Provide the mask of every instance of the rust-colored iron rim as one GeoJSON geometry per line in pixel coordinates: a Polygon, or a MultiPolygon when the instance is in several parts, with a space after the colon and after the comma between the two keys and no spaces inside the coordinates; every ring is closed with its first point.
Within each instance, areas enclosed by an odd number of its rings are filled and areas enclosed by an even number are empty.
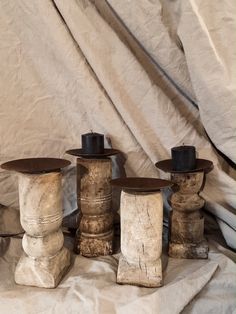
{"type": "Polygon", "coordinates": [[[32,173],[30,174],[44,173],[60,171],[60,169],[70,165],[70,161],[64,159],[52,158],[27,158],[25,159],[19,159],[6,162],[1,165],[1,168],[7,170],[14,171],[22,173],[32,173]]]}
{"type": "Polygon", "coordinates": [[[75,149],[67,150],[66,152],[67,154],[79,157],[90,158],[102,158],[114,155],[121,153],[119,150],[113,149],[107,149],[105,148],[103,153],[97,154],[88,154],[83,152],[83,149],[75,149]]]}
{"type": "Polygon", "coordinates": [[[171,181],[154,178],[138,177],[129,177],[125,178],[120,178],[111,180],[111,184],[112,186],[121,188],[124,190],[130,190],[140,192],[147,192],[156,191],[160,190],[164,188],[170,187],[174,184],[171,181]]]}
{"type": "Polygon", "coordinates": [[[172,159],[166,159],[168,160],[163,160],[156,163],[155,166],[159,169],[165,172],[174,173],[187,173],[200,172],[202,171],[206,173],[210,172],[213,168],[213,162],[209,160],[201,159],[196,159],[196,168],[192,170],[176,171],[172,169],[172,159]]]}

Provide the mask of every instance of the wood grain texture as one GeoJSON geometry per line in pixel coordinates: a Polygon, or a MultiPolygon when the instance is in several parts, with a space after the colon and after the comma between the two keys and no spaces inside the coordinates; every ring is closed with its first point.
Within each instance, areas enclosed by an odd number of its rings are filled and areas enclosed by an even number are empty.
{"type": "Polygon", "coordinates": [[[120,207],[121,219],[121,257],[120,255],[117,277],[117,283],[130,284],[148,287],[158,287],[162,285],[162,269],[161,265],[162,241],[163,204],[162,196],[160,192],[128,192],[122,191],[121,196],[121,203],[120,207]]]}
{"type": "Polygon", "coordinates": [[[202,259],[208,258],[208,245],[204,238],[204,218],[200,210],[204,205],[205,202],[199,195],[200,190],[204,187],[204,172],[197,172],[193,173],[180,173],[172,174],[171,177],[172,181],[176,183],[177,187],[169,200],[173,210],[170,216],[170,233],[169,252],[169,256],[177,258],[202,259]]]}
{"type": "Polygon", "coordinates": [[[110,158],[94,159],[77,158],[77,186],[78,206],[81,210],[82,216],[79,227],[76,234],[75,251],[80,254],[89,257],[104,255],[109,255],[113,253],[113,214],[111,209],[112,191],[110,182],[112,174],[112,167],[110,158]]]}

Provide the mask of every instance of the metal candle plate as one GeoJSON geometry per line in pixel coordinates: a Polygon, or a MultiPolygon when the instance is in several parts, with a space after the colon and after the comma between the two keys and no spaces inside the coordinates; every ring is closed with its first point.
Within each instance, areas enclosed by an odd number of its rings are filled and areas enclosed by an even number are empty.
{"type": "Polygon", "coordinates": [[[1,168],[7,170],[14,171],[22,173],[30,173],[34,174],[39,173],[44,173],[58,171],[62,168],[66,167],[66,166],[70,165],[70,161],[64,159],[52,158],[28,158],[26,159],[19,159],[10,161],[5,163],[1,165],[1,168]]]}
{"type": "Polygon", "coordinates": [[[174,173],[189,173],[198,172],[202,171],[206,173],[210,172],[213,168],[213,164],[212,161],[207,160],[203,159],[196,159],[196,168],[191,170],[177,171],[173,170],[172,167],[172,159],[166,159],[168,160],[163,160],[156,163],[155,166],[165,172],[174,173]]]}
{"type": "Polygon", "coordinates": [[[112,180],[111,181],[111,185],[117,187],[127,190],[131,190],[135,191],[146,192],[156,191],[164,188],[172,186],[173,184],[171,181],[153,178],[137,177],[129,177],[127,178],[120,178],[112,180]]]}
{"type": "Polygon", "coordinates": [[[119,150],[113,149],[104,149],[104,152],[99,154],[92,154],[84,153],[83,149],[70,149],[72,150],[67,150],[66,153],[74,156],[88,158],[100,158],[107,157],[113,155],[119,154],[120,152],[119,150]]]}

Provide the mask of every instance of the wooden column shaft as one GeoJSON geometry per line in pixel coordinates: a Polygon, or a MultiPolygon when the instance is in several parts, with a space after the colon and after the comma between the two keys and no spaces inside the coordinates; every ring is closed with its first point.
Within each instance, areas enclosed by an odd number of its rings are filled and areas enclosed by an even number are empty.
{"type": "Polygon", "coordinates": [[[112,201],[112,190],[110,182],[112,174],[112,166],[110,158],[94,159],[77,158],[77,186],[78,206],[81,210],[82,216],[77,234],[76,249],[75,247],[76,252],[88,257],[93,256],[105,255],[112,254],[113,238],[113,214],[111,209],[112,201]]]}
{"type": "Polygon", "coordinates": [[[15,279],[18,284],[29,285],[48,288],[52,288],[56,287],[70,263],[70,254],[68,250],[63,247],[64,239],[61,229],[62,217],[62,200],[61,175],[58,171],[44,174],[19,174],[19,189],[20,217],[22,226],[26,232],[22,241],[23,248],[25,252],[17,265],[15,273],[15,279]]]}

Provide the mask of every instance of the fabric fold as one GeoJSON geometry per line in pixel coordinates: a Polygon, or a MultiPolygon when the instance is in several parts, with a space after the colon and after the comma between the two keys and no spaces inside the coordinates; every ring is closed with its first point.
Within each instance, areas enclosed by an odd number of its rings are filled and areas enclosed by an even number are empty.
{"type": "MultiPolygon", "coordinates": [[[[72,1],[66,4],[60,0],[55,0],[55,4],[66,22],[74,39],[78,44],[82,52],[85,56],[96,75],[109,96],[117,111],[153,164],[160,159],[164,159],[169,157],[171,147],[183,144],[191,144],[195,145],[200,157],[212,160],[215,168],[213,172],[208,175],[206,187],[204,191],[205,195],[210,195],[212,201],[220,195],[227,208],[227,203],[232,202],[234,207],[236,202],[232,200],[231,195],[234,188],[234,180],[230,178],[222,171],[220,159],[215,153],[210,144],[204,136],[199,134],[191,123],[180,113],[172,102],[158,85],[154,84],[144,69],[132,53],[119,38],[112,28],[107,24],[90,1],[72,1]]],[[[155,171],[150,175],[155,177],[155,171]]],[[[161,173],[162,178],[167,177],[161,173]]],[[[236,218],[234,214],[234,222],[236,218]]]]}
{"type": "Polygon", "coordinates": [[[0,309],[2,313],[8,312],[15,313],[74,313],[86,313],[90,314],[110,313],[154,313],[158,311],[164,314],[180,313],[183,309],[183,313],[198,313],[202,309],[219,314],[229,311],[236,307],[235,299],[236,265],[227,257],[218,251],[214,245],[210,246],[209,260],[190,260],[169,258],[168,263],[163,275],[164,281],[164,286],[159,288],[143,288],[135,286],[116,284],[116,274],[119,255],[92,258],[88,258],[78,255],[73,255],[73,263],[67,274],[56,289],[47,289],[16,285],[14,281],[14,272],[15,266],[22,252],[21,239],[5,238],[0,248],[0,309]]]}

